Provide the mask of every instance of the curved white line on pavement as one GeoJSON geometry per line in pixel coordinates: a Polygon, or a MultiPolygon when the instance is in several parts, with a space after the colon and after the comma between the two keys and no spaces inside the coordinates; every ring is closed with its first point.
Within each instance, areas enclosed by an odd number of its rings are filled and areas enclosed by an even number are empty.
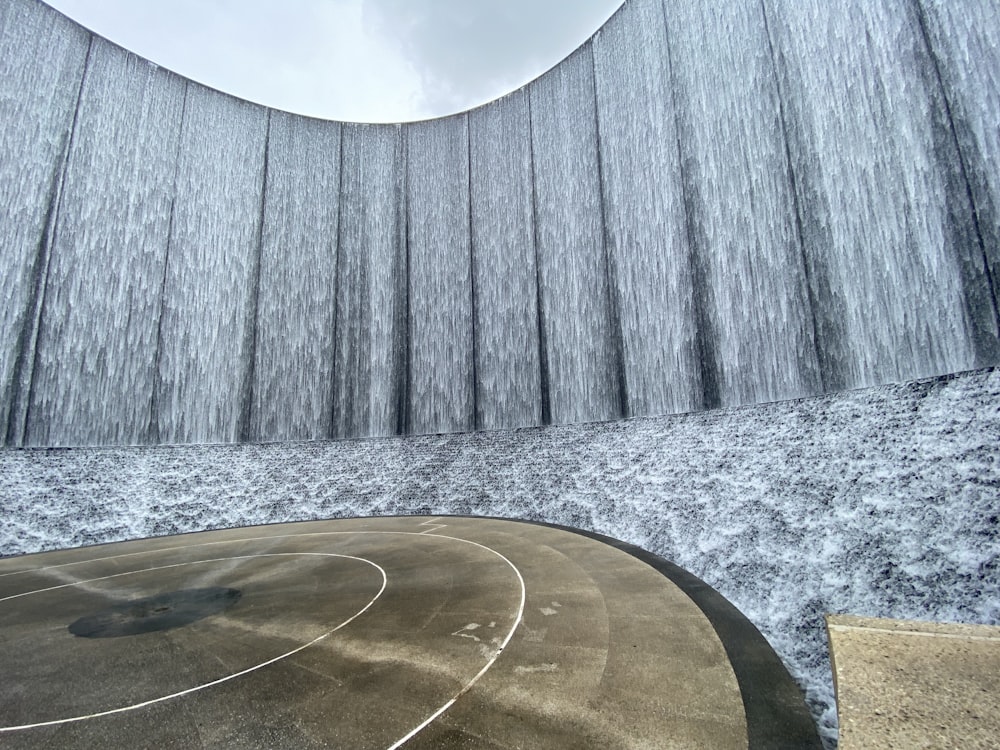
{"type": "MultiPolygon", "coordinates": [[[[506,636],[482,669],[451,698],[429,716],[419,725],[393,744],[386,750],[397,750],[450,708],[463,695],[471,689],[494,664],[511,640],[522,620],[526,599],[526,586],[521,572],[506,556],[492,548],[477,542],[459,537],[423,532],[416,532],[389,530],[352,530],[342,531],[307,532],[294,534],[284,534],[230,539],[127,553],[121,555],[78,561],[14,572],[6,575],[11,575],[27,572],[36,572],[90,562],[96,562],[125,557],[182,550],[193,547],[295,538],[346,535],[393,535],[416,536],[424,538],[439,538],[472,545],[487,551],[503,560],[513,571],[517,578],[520,588],[520,601],[511,627],[506,636]]],[[[76,718],[19,727],[4,728],[0,726],[0,732],[21,728],[28,728],[89,718],[141,707],[158,701],[149,701],[125,708],[76,718]]],[[[324,638],[335,631],[331,631],[320,638],[293,651],[245,671],[199,687],[195,690],[211,686],[269,664],[293,654],[324,638]]],[[[81,581],[38,590],[46,591],[89,582],[81,581]]],[[[383,576],[383,586],[376,599],[380,596],[386,585],[385,571],[377,565],[383,576]]],[[[156,700],[164,700],[194,691],[190,690],[156,700]]],[[[0,599],[0,602],[25,595],[20,594],[0,599]]],[[[348,624],[349,620],[339,625],[337,629],[348,624]]],[[[365,609],[374,603],[374,598],[365,609]]],[[[322,554],[320,553],[299,553],[303,554],[322,554]]],[[[162,568],[177,567],[171,565],[162,568]]]]}
{"type": "Polygon", "coordinates": [[[456,540],[470,543],[489,551],[501,558],[515,573],[520,584],[521,596],[517,613],[513,624],[507,635],[485,666],[459,691],[447,702],[428,717],[418,726],[388,748],[388,750],[395,750],[403,745],[444,713],[463,695],[470,690],[481,677],[493,666],[512,638],[523,617],[523,613],[526,599],[526,589],[523,577],[518,569],[508,558],[497,551],[485,545],[460,538],[423,532],[415,535],[456,540]]]}
{"type": "MultiPolygon", "coordinates": [[[[519,605],[511,627],[505,638],[483,668],[447,702],[435,711],[419,725],[389,747],[387,750],[396,750],[403,745],[444,713],[482,677],[494,664],[511,640],[522,620],[526,599],[526,586],[521,572],[506,556],[492,548],[477,542],[459,537],[424,532],[360,530],[345,531],[311,532],[278,536],[259,537],[255,539],[293,538],[350,534],[363,534],[402,535],[445,539],[473,545],[494,554],[506,563],[513,571],[519,583],[521,592],[519,605]]],[[[255,541],[254,537],[239,541],[255,541]]]]}
{"type": "Polygon", "coordinates": [[[386,589],[387,577],[383,568],[375,563],[360,557],[330,553],[307,552],[305,553],[268,553],[256,555],[246,555],[187,562],[132,571],[46,588],[6,597],[1,602],[33,594],[130,575],[191,565],[232,560],[287,556],[318,556],[351,559],[371,565],[379,571],[382,577],[382,585],[378,592],[364,607],[349,618],[318,637],[294,649],[256,665],[224,677],[187,689],[138,703],[89,714],[22,725],[0,727],[0,732],[9,732],[58,725],[117,714],[138,709],[193,693],[228,681],[255,671],[284,659],[322,641],[354,620],[370,608],[386,589]]]}

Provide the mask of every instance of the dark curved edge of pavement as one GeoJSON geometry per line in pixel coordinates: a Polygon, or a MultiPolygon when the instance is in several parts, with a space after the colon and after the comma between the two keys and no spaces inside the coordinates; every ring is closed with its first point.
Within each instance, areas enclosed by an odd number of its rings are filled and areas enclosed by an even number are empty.
{"type": "MultiPolygon", "coordinates": [[[[723,644],[739,684],[746,716],[749,750],[760,750],[772,748],[801,748],[821,750],[823,746],[815,723],[806,705],[802,691],[759,630],[729,601],[706,583],[677,565],[639,547],[599,533],[559,524],[512,518],[492,518],[553,528],[581,535],[607,544],[631,555],[658,571],[681,589],[701,610],[709,620],[723,644]]],[[[466,518],[486,518],[481,516],[458,516],[466,518]]]]}

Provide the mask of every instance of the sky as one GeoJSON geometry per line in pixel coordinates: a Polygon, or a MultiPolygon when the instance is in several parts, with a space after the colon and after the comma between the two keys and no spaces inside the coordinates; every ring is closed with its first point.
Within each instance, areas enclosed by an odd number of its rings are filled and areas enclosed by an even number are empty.
{"type": "Polygon", "coordinates": [[[492,100],[523,85],[561,61],[602,26],[624,0],[44,0],[93,31],[181,75],[248,100],[300,114],[329,119],[364,122],[412,121],[452,114],[492,100]]]}

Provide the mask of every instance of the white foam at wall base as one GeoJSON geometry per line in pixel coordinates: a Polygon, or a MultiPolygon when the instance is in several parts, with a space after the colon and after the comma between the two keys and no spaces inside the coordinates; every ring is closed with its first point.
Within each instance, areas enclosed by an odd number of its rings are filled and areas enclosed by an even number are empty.
{"type": "Polygon", "coordinates": [[[223,527],[336,517],[410,513],[490,515],[555,522],[598,531],[641,546],[690,570],[723,593],[760,628],[801,684],[828,740],[836,734],[833,696],[822,615],[828,612],[994,624],[1000,622],[1000,563],[996,543],[1000,521],[1000,372],[991,369],[810,399],[667,417],[582,425],[422,437],[245,445],[0,451],[1,555],[223,527]]]}

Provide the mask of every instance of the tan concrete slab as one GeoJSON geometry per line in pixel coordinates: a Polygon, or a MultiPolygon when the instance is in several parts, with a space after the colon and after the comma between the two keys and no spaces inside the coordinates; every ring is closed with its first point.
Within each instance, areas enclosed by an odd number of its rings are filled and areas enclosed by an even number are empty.
{"type": "Polygon", "coordinates": [[[827,616],[840,726],[840,748],[874,750],[893,748],[944,748],[992,750],[1000,741],[1000,627],[858,617],[847,615],[827,616]]]}
{"type": "Polygon", "coordinates": [[[0,560],[0,743],[6,748],[92,746],[352,748],[564,747],[581,748],[740,748],[761,746],[761,712],[744,708],[751,671],[735,672],[729,657],[744,644],[721,640],[712,608],[626,548],[562,529],[503,520],[405,517],[310,522],[190,534],[0,560]]]}

